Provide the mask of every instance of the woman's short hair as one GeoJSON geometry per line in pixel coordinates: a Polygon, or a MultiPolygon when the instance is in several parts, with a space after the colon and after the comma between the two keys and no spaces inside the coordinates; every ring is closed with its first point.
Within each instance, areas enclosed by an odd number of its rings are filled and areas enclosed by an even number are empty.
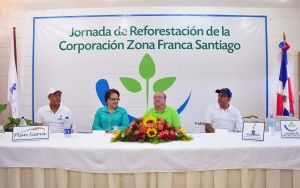
{"type": "Polygon", "coordinates": [[[104,98],[107,103],[108,98],[110,98],[110,95],[113,93],[117,94],[119,98],[120,96],[120,94],[118,90],[114,89],[110,89],[106,91],[104,97],[104,98]]]}

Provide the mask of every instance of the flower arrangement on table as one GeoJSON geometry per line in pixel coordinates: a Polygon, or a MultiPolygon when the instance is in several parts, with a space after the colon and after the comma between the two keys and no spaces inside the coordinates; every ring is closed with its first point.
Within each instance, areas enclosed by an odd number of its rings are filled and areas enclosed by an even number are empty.
{"type": "Polygon", "coordinates": [[[143,118],[136,119],[135,121],[131,122],[130,127],[124,130],[123,132],[119,130],[114,134],[111,141],[114,142],[149,142],[155,144],[177,140],[182,141],[188,141],[192,140],[192,137],[187,134],[183,128],[178,128],[174,127],[167,123],[164,119],[156,118],[152,116],[148,116],[143,119],[143,118]]]}

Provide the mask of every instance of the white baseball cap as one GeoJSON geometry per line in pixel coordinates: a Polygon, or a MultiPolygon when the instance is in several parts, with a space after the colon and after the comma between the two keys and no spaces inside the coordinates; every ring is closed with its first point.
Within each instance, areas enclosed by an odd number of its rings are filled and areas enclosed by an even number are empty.
{"type": "Polygon", "coordinates": [[[58,93],[59,91],[61,95],[62,93],[62,91],[55,88],[50,88],[48,91],[48,96],[51,94],[53,94],[58,91],[58,93]]]}

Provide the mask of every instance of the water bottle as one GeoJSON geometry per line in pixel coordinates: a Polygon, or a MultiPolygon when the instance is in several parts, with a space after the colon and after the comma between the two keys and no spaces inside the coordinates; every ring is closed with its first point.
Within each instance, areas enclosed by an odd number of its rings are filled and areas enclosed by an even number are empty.
{"type": "Polygon", "coordinates": [[[5,131],[4,130],[4,126],[0,124],[0,133],[4,133],[5,131]]]}
{"type": "Polygon", "coordinates": [[[119,131],[119,127],[117,126],[113,126],[113,132],[116,133],[117,131],[118,129],[119,131]]]}
{"type": "Polygon", "coordinates": [[[276,120],[273,115],[271,115],[268,120],[269,134],[270,136],[274,136],[275,134],[276,120]]]}
{"type": "Polygon", "coordinates": [[[21,117],[20,122],[20,126],[27,126],[27,125],[26,121],[24,117],[21,117]]]}
{"type": "Polygon", "coordinates": [[[64,122],[64,136],[67,137],[71,136],[71,128],[70,119],[67,115],[64,122]]]}

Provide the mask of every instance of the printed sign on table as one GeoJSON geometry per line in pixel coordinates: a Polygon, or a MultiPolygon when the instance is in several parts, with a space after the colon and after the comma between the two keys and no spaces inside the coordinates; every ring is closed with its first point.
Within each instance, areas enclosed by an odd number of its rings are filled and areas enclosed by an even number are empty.
{"type": "Polygon", "coordinates": [[[49,139],[49,127],[47,126],[21,126],[19,127],[14,127],[12,134],[12,139],[13,141],[26,140],[30,140],[45,139],[49,139]]]}
{"type": "Polygon", "coordinates": [[[291,121],[280,121],[281,131],[281,137],[284,138],[300,138],[300,129],[299,131],[300,125],[300,121],[298,120],[293,120],[291,121]]]}
{"type": "Polygon", "coordinates": [[[263,141],[264,139],[264,130],[265,124],[262,122],[244,122],[243,126],[242,135],[242,139],[245,140],[250,140],[263,141]]]}

